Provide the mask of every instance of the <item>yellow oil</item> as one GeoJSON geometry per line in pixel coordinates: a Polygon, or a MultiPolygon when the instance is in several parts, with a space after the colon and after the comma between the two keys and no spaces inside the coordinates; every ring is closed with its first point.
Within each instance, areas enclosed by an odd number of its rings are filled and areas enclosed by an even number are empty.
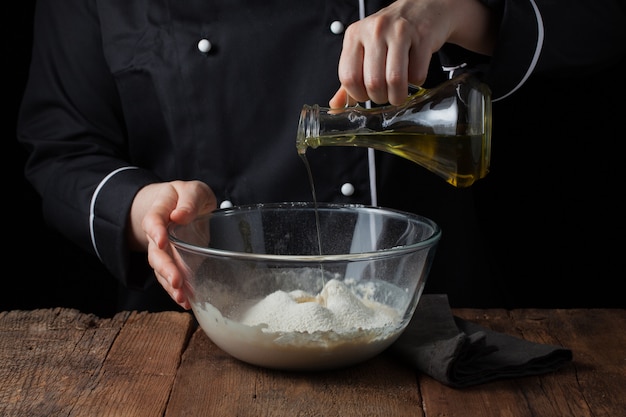
{"type": "Polygon", "coordinates": [[[319,214],[317,204],[317,200],[313,177],[309,162],[306,157],[305,152],[299,152],[301,158],[306,168],[310,185],[314,207],[316,223],[317,238],[318,244],[319,255],[323,255],[322,249],[320,227],[319,214]]]}
{"type": "MultiPolygon", "coordinates": [[[[323,254],[321,236],[319,215],[318,206],[312,171],[309,163],[305,153],[298,150],[298,152],[306,168],[310,185],[314,207],[315,218],[318,247],[318,252],[321,257],[323,254]]],[[[320,274],[323,285],[327,284],[326,283],[324,268],[323,264],[320,263],[320,274]]],[[[300,302],[305,302],[303,301],[297,301],[300,302]]]]}
{"type": "Polygon", "coordinates": [[[308,146],[314,149],[320,146],[344,146],[367,147],[386,152],[408,159],[439,175],[451,185],[461,188],[470,186],[476,181],[487,176],[490,159],[489,151],[490,147],[488,142],[490,138],[486,135],[439,135],[427,133],[397,132],[389,131],[387,132],[367,132],[355,134],[348,134],[326,135],[299,139],[297,146],[298,153],[304,155],[308,146]]]}

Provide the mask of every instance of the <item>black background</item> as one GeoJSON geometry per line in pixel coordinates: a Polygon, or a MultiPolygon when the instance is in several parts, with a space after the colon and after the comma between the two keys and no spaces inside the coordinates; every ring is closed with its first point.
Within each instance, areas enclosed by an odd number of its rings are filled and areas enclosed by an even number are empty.
{"type": "Polygon", "coordinates": [[[107,317],[114,311],[116,294],[116,283],[97,259],[87,255],[55,231],[46,226],[42,216],[40,198],[23,176],[23,167],[27,155],[24,148],[17,142],[15,131],[20,101],[27,78],[31,49],[34,0],[23,0],[12,4],[13,11],[5,15],[3,27],[4,57],[3,81],[8,88],[7,101],[3,107],[3,114],[6,119],[3,125],[5,139],[9,144],[8,150],[4,152],[6,168],[10,169],[8,176],[11,186],[4,189],[5,215],[4,242],[9,251],[5,258],[0,293],[0,311],[16,309],[29,309],[55,307],[70,307],[107,317]]]}

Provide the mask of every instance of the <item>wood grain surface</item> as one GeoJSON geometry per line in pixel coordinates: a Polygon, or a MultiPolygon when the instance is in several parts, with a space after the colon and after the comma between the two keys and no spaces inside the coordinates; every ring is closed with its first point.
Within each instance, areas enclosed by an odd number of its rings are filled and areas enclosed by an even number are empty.
{"type": "Polygon", "coordinates": [[[455,309],[455,315],[495,330],[536,342],[560,345],[572,349],[575,360],[559,370],[546,375],[503,380],[463,389],[450,388],[410,368],[386,352],[362,364],[345,369],[319,372],[285,372],[265,369],[245,364],[230,357],[209,340],[189,313],[166,312],[160,313],[124,312],[107,319],[69,309],[0,311],[0,416],[164,416],[168,417],[185,416],[337,416],[510,417],[621,417],[626,416],[626,309],[505,310],[455,309]]]}

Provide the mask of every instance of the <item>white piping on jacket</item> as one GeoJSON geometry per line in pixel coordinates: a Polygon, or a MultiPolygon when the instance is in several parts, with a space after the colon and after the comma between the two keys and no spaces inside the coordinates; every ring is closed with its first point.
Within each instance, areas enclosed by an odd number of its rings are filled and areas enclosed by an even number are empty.
{"type": "MultiPolygon", "coordinates": [[[[369,176],[370,190],[371,206],[377,206],[378,203],[377,198],[376,171],[375,154],[375,150],[371,148],[368,148],[368,160],[369,176]]],[[[365,16],[365,0],[359,0],[359,19],[363,19],[365,16]]],[[[365,108],[371,108],[371,102],[369,101],[365,103],[365,108]]]]}
{"type": "Polygon", "coordinates": [[[537,43],[533,57],[529,67],[526,72],[524,76],[516,86],[506,94],[491,101],[495,102],[505,98],[509,96],[519,89],[527,80],[534,70],[536,66],[543,46],[545,33],[543,21],[541,14],[534,0],[529,0],[532,6],[535,13],[538,28],[537,32],[537,43]]]}
{"type": "Polygon", "coordinates": [[[125,167],[122,167],[115,170],[108,174],[98,185],[92,196],[90,204],[89,215],[89,226],[92,245],[96,254],[102,263],[102,259],[97,247],[95,239],[94,223],[95,219],[95,205],[97,197],[100,191],[106,183],[109,180],[115,175],[120,172],[131,169],[139,169],[136,167],[129,166],[125,167]]]}

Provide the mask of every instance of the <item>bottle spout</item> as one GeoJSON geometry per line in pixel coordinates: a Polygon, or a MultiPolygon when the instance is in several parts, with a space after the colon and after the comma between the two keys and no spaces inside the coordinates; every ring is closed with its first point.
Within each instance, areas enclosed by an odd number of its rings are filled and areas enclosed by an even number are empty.
{"type": "Polygon", "coordinates": [[[298,154],[302,155],[306,153],[306,150],[309,146],[314,147],[318,146],[312,146],[308,143],[308,139],[318,137],[320,133],[319,119],[320,107],[316,104],[312,105],[304,105],[301,111],[298,127],[296,138],[296,146],[298,154]]]}

